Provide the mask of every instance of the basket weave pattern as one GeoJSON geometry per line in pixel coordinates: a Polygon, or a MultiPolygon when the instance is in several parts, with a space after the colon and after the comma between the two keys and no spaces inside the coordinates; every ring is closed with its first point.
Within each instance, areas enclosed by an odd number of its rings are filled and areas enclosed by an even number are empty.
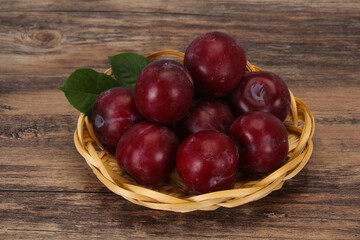
{"type": "MultiPolygon", "coordinates": [[[[119,167],[114,156],[103,149],[104,149],[94,134],[90,119],[85,115],[81,113],[78,119],[77,128],[74,135],[74,141],[78,152],[82,155],[97,177],[108,189],[115,193],[136,204],[155,209],[179,212],[186,212],[198,210],[214,210],[220,207],[225,207],[230,208],[242,205],[262,198],[274,191],[280,189],[285,181],[293,177],[301,171],[308,161],[312,153],[313,149],[312,137],[314,132],[314,120],[310,109],[303,101],[294,97],[290,90],[291,102],[291,110],[285,121],[288,134],[289,148],[288,159],[284,165],[275,171],[260,179],[256,180],[243,180],[240,175],[238,179],[231,189],[204,194],[199,195],[195,195],[187,189],[175,171],[171,175],[169,182],[153,187],[147,187],[140,185],[129,175],[119,167]]],[[[147,58],[152,61],[161,56],[174,56],[180,58],[180,63],[185,55],[180,52],[169,50],[153,53],[147,58]]],[[[262,69],[252,65],[247,61],[247,71],[251,72],[256,71],[262,71],[262,69]]],[[[109,75],[113,73],[109,70],[105,72],[109,75]]]]}

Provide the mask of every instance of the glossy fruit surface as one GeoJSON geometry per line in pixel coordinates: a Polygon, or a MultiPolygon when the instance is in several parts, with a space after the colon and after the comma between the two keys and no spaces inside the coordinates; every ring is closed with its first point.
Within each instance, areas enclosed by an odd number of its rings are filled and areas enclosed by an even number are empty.
{"type": "Polygon", "coordinates": [[[135,105],[134,96],[134,89],[123,87],[115,87],[117,88],[112,88],[101,93],[95,102],[93,107],[91,120],[95,135],[104,146],[111,149],[116,148],[118,141],[124,132],[135,122],[142,118],[135,105]]]}
{"type": "Polygon", "coordinates": [[[178,62],[171,60],[158,60],[149,64],[143,69],[138,78],[135,89],[135,100],[137,108],[142,115],[149,120],[164,124],[171,124],[176,122],[183,118],[191,106],[194,90],[192,79],[187,70],[178,62]]]}
{"type": "Polygon", "coordinates": [[[177,153],[177,170],[181,179],[191,190],[197,193],[205,193],[229,188],[235,180],[236,176],[238,161],[238,153],[235,145],[228,136],[218,131],[212,130],[207,130],[192,135],[185,139],[180,146],[177,153]]]}
{"type": "Polygon", "coordinates": [[[246,64],[246,58],[244,50],[236,40],[227,34],[219,32],[210,32],[200,36],[191,42],[186,50],[184,60],[184,65],[189,71],[194,81],[196,91],[202,94],[214,97],[220,97],[224,96],[234,89],[238,84],[245,72],[246,64]]]}
{"type": "Polygon", "coordinates": [[[155,185],[167,179],[174,168],[176,164],[176,154],[179,142],[174,133],[168,128],[159,124],[158,124],[145,121],[140,123],[135,124],[125,132],[119,141],[116,151],[116,158],[119,166],[135,178],[140,183],[147,185],[155,185]]]}
{"type": "Polygon", "coordinates": [[[227,133],[232,123],[235,119],[234,115],[229,107],[223,103],[219,101],[213,99],[209,100],[202,99],[194,102],[189,111],[186,115],[181,121],[176,124],[176,132],[182,139],[192,134],[205,130],[217,130],[222,132],[227,133]]]}
{"type": "Polygon", "coordinates": [[[280,120],[270,113],[256,112],[252,112],[241,116],[235,120],[230,129],[229,134],[230,136],[238,146],[239,154],[239,168],[251,173],[261,173],[271,171],[279,167],[285,160],[287,156],[289,148],[287,132],[285,126],[280,120]]]}
{"type": "Polygon", "coordinates": [[[264,112],[268,112],[276,116],[282,121],[284,121],[290,110],[290,96],[288,88],[285,82],[278,76],[270,72],[264,72],[256,72],[246,73],[238,85],[230,95],[230,103],[235,115],[239,116],[248,112],[260,111],[264,112]]]}

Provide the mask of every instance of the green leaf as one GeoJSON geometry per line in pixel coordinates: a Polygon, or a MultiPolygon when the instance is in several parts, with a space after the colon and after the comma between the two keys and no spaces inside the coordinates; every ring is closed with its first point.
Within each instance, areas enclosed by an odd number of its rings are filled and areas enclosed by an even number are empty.
{"type": "Polygon", "coordinates": [[[141,55],[134,53],[122,53],[117,55],[108,57],[110,61],[112,70],[114,75],[117,80],[119,80],[122,85],[129,87],[135,87],[136,82],[139,75],[142,70],[146,65],[151,62],[145,57],[141,55]]]}
{"type": "Polygon", "coordinates": [[[85,113],[86,115],[90,116],[94,103],[100,93],[106,90],[111,88],[120,86],[120,83],[111,77],[103,73],[97,72],[91,69],[83,68],[76,70],[70,75],[62,86],[58,88],[60,90],[64,92],[66,97],[72,106],[81,112],[85,113]]]}

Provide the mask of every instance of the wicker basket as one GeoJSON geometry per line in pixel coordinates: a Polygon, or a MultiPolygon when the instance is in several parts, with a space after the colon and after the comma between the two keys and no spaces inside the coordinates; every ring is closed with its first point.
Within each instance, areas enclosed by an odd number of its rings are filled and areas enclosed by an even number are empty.
{"type": "MultiPolygon", "coordinates": [[[[175,170],[172,174],[168,182],[151,188],[139,185],[135,180],[121,169],[119,167],[114,156],[103,149],[103,148],[95,136],[89,118],[83,114],[80,114],[74,136],[75,145],[79,153],[82,155],[97,177],[106,187],[116,194],[120,195],[131,202],[150,208],[155,209],[179,212],[187,212],[197,210],[214,210],[220,207],[232,208],[264,197],[273,191],[280,189],[285,181],[295,176],[307,163],[312,153],[313,149],[312,137],[314,132],[314,120],[311,112],[308,106],[301,100],[294,97],[290,90],[291,102],[291,109],[285,123],[288,132],[289,148],[288,159],[284,165],[275,171],[256,180],[245,180],[240,177],[231,189],[198,195],[191,193],[182,182],[175,170]]],[[[179,57],[181,62],[185,54],[176,51],[168,50],[152,54],[147,58],[152,61],[163,55],[179,57]]],[[[247,71],[251,72],[256,71],[261,71],[263,70],[247,62],[247,71]]],[[[106,73],[111,76],[112,72],[109,69],[106,73]]]]}

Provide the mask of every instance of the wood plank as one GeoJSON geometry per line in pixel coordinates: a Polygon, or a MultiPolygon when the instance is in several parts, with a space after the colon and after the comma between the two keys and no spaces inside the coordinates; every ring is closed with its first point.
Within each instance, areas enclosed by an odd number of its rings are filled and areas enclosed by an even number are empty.
{"type": "Polygon", "coordinates": [[[274,1],[265,1],[259,0],[239,2],[235,0],[224,1],[208,0],[203,0],[195,1],[187,0],[180,2],[172,0],[166,1],[170,4],[165,4],[160,0],[155,0],[150,3],[145,1],[141,2],[128,0],[123,0],[120,5],[116,0],[93,1],[89,2],[85,0],[81,0],[74,2],[67,0],[60,2],[53,0],[45,0],[38,2],[32,2],[21,0],[7,0],[2,1],[1,10],[6,12],[15,11],[27,12],[28,11],[34,11],[39,12],[44,11],[48,12],[55,11],[64,11],[103,12],[120,11],[125,12],[129,11],[146,12],[151,12],[159,14],[165,14],[168,12],[190,13],[198,15],[211,15],[209,14],[219,15],[227,10],[233,11],[237,8],[241,10],[239,6],[248,8],[255,11],[259,10],[259,6],[263,6],[267,11],[264,13],[279,12],[295,12],[301,10],[307,12],[313,12],[317,10],[324,12],[355,12],[360,6],[359,2],[355,0],[350,0],[342,1],[341,4],[335,0],[320,1],[315,3],[313,2],[306,2],[299,0],[295,0],[290,2],[274,1]]]}
{"type": "MultiPolygon", "coordinates": [[[[319,85],[317,88],[310,88],[306,86],[289,86],[295,96],[305,101],[310,108],[317,122],[332,124],[343,123],[347,122],[356,124],[360,116],[360,107],[357,101],[360,92],[359,88],[350,86],[346,87],[329,86],[325,89],[319,85]]],[[[65,80],[60,78],[57,84],[49,84],[46,79],[41,79],[44,89],[32,90],[25,81],[18,86],[19,89],[14,89],[13,92],[0,94],[0,111],[9,115],[16,115],[27,114],[31,115],[60,114],[77,116],[78,111],[71,106],[66,99],[63,93],[55,88],[62,85],[65,80]]],[[[294,85],[290,83],[289,85],[294,85]]]]}
{"type": "Polygon", "coordinates": [[[222,209],[210,212],[194,212],[183,214],[157,211],[134,205],[117,198],[110,194],[55,192],[38,192],[6,193],[0,192],[2,219],[8,225],[0,227],[6,230],[5,236],[22,236],[40,238],[52,238],[59,239],[65,236],[70,239],[83,238],[94,236],[101,238],[122,238],[127,235],[136,238],[149,238],[168,239],[169,237],[177,239],[202,239],[207,238],[238,239],[239,235],[249,238],[304,239],[318,239],[320,234],[322,238],[335,239],[355,239],[358,233],[358,220],[353,207],[332,201],[331,193],[315,202],[305,194],[300,198],[294,198],[294,194],[285,194],[281,190],[274,193],[268,198],[234,209],[222,209]],[[19,219],[15,224],[12,219],[19,219]]]}
{"type": "Polygon", "coordinates": [[[80,67],[94,67],[103,70],[108,67],[107,56],[126,51],[135,51],[146,55],[154,51],[170,48],[184,51],[191,39],[202,32],[214,30],[224,30],[235,36],[246,49],[249,60],[265,69],[276,72],[292,81],[296,81],[311,87],[317,86],[320,80],[321,84],[350,85],[357,84],[359,71],[357,67],[360,63],[356,53],[359,46],[358,42],[351,39],[357,36],[351,33],[357,30],[356,20],[357,12],[346,8],[336,13],[325,11],[329,8],[323,8],[320,15],[304,12],[301,18],[294,16],[293,10],[286,13],[281,12],[281,7],[273,13],[261,14],[261,9],[250,11],[252,5],[244,5],[240,3],[230,8],[228,14],[235,17],[230,21],[226,22],[226,28],[218,15],[206,15],[200,16],[183,13],[181,27],[172,12],[164,13],[163,21],[140,21],[151,17],[155,12],[123,12],[111,11],[105,15],[100,10],[91,18],[84,12],[76,12],[65,13],[51,12],[39,17],[36,12],[4,12],[0,14],[4,26],[0,30],[2,38],[1,50],[4,62],[8,59],[7,52],[11,53],[11,57],[17,63],[1,70],[5,73],[19,72],[19,68],[27,68],[36,73],[40,71],[50,76],[61,69],[60,75],[66,76],[74,69],[80,67]],[[285,24],[267,21],[281,13],[285,24]],[[170,37],[166,35],[155,36],[152,32],[165,32],[177,32],[170,37]],[[337,73],[349,73],[340,82],[337,73]],[[48,23],[49,19],[62,19],[62,21],[48,23]],[[243,14],[236,14],[240,7],[245,9],[243,14]],[[262,29],[266,29],[267,38],[259,37],[264,34],[262,29]],[[320,74],[325,67],[329,73],[325,75],[320,74]],[[44,22],[44,26],[33,25],[38,22],[44,22]],[[191,28],[187,25],[195,22],[196,26],[191,28]],[[179,29],[186,28],[186,36],[179,29]],[[113,31],[120,26],[123,31],[113,31]],[[45,64],[47,68],[36,68],[45,64]],[[33,58],[33,54],[37,54],[37,59],[33,58]],[[13,21],[5,21],[9,17],[13,21]]]}

